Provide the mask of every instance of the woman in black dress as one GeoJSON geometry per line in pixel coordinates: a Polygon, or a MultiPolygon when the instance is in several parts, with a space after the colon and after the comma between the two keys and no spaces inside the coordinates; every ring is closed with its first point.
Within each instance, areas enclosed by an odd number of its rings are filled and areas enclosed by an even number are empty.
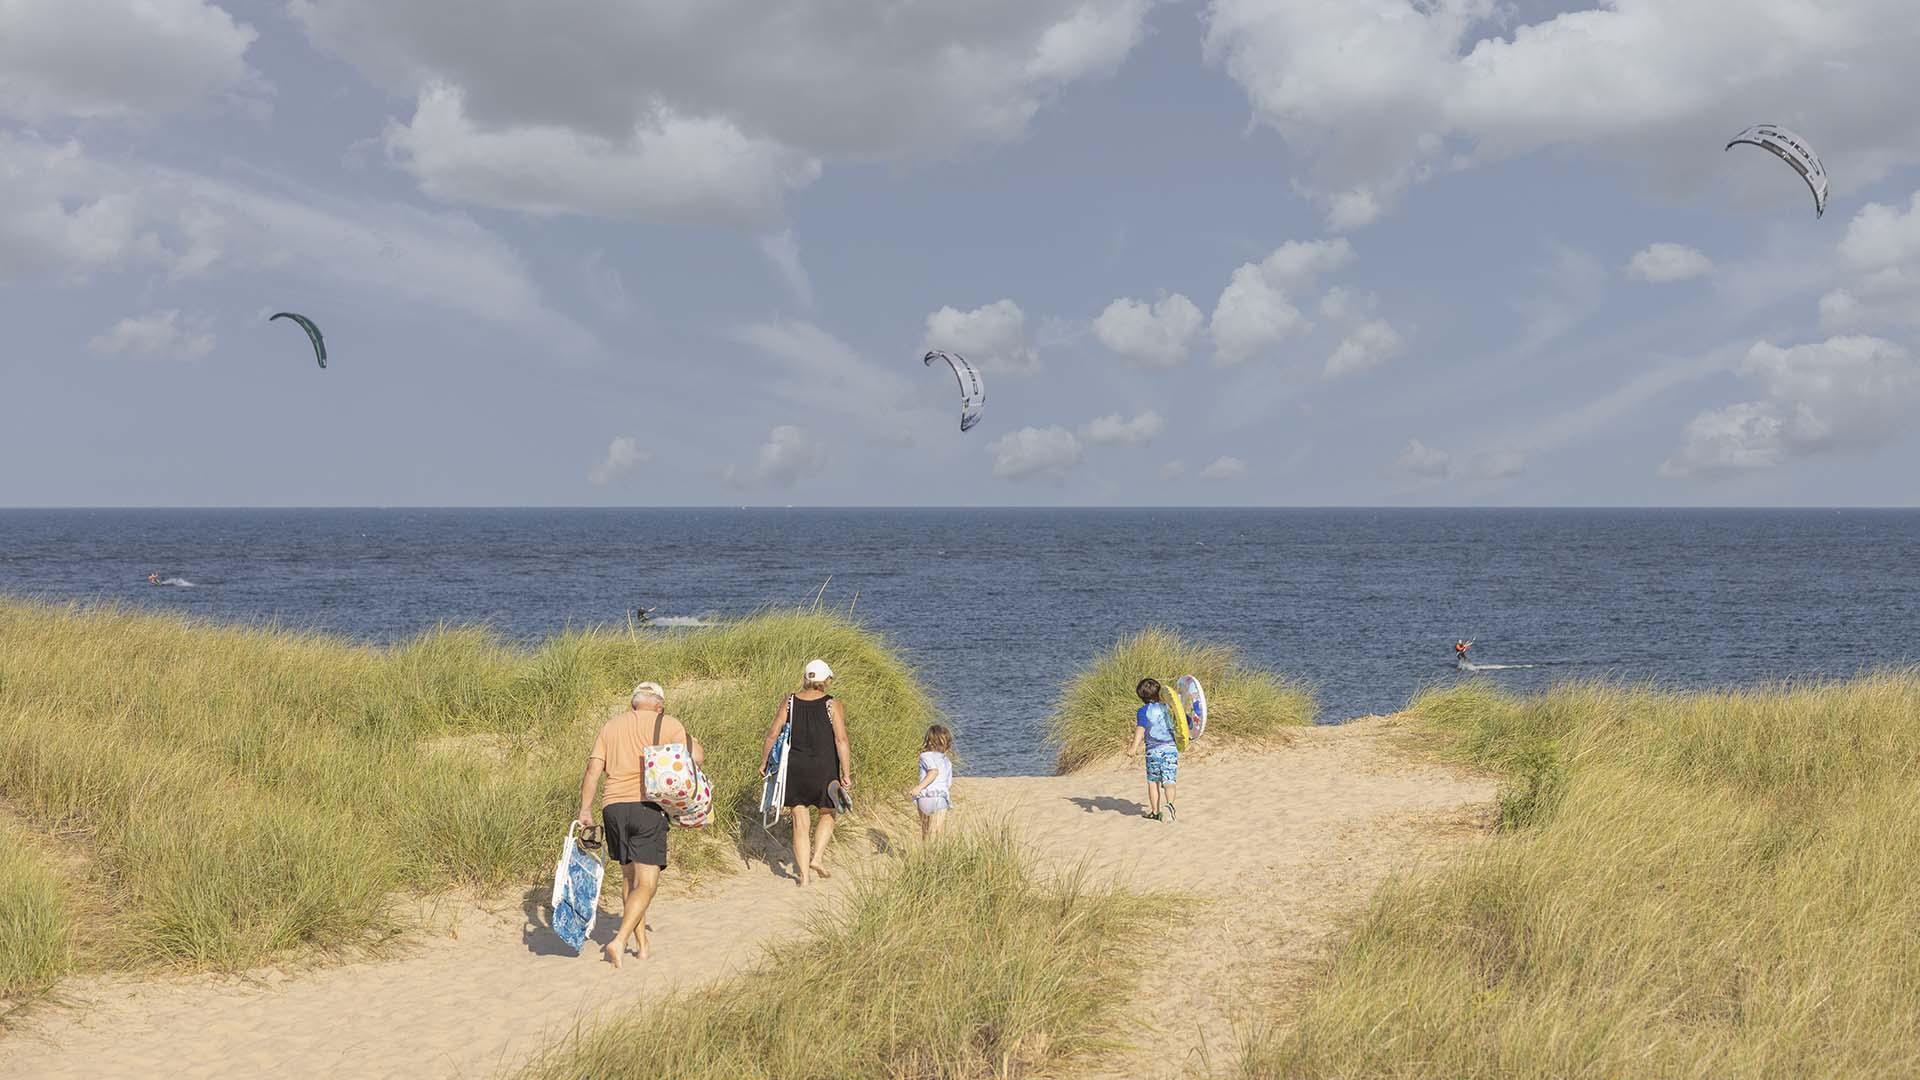
{"type": "Polygon", "coordinates": [[[763,749],[763,759],[770,753],[782,727],[791,721],[792,729],[787,749],[787,770],[784,806],[791,808],[793,847],[796,873],[801,887],[810,884],[813,875],[830,877],[822,862],[835,827],[836,814],[827,787],[837,779],[843,790],[851,792],[849,751],[843,706],[825,691],[834,676],[826,661],[816,659],[805,665],[802,689],[781,701],[763,749]],[[811,811],[819,810],[819,829],[811,836],[811,811]]]}

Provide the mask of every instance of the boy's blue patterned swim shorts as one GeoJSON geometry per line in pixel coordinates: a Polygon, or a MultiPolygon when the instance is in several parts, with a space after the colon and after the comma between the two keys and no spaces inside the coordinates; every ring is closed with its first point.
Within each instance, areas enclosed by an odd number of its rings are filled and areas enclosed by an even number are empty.
{"type": "Polygon", "coordinates": [[[1149,783],[1172,784],[1177,782],[1179,755],[1175,745],[1169,744],[1150,748],[1145,751],[1146,776],[1149,783]]]}

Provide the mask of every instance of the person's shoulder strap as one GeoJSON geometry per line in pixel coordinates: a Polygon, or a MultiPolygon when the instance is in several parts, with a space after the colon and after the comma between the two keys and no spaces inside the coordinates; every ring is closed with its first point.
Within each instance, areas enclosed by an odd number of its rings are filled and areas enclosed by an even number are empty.
{"type": "Polygon", "coordinates": [[[656,715],[654,728],[653,745],[659,745],[662,734],[664,715],[664,707],[656,715]]]}

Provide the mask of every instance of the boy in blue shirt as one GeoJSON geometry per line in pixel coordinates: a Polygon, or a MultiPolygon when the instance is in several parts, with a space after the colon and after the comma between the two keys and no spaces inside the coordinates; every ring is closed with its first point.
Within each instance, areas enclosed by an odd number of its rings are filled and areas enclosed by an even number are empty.
{"type": "Polygon", "coordinates": [[[1136,730],[1130,754],[1144,751],[1146,775],[1149,786],[1150,818],[1171,823],[1175,818],[1174,798],[1179,759],[1173,731],[1173,719],[1167,707],[1159,701],[1161,686],[1155,678],[1144,678],[1136,685],[1136,692],[1143,704],[1136,714],[1136,730]]]}

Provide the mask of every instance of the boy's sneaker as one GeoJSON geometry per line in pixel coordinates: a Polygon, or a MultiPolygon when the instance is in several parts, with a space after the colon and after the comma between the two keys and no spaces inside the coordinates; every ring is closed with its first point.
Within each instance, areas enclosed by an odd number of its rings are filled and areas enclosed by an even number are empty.
{"type": "Polygon", "coordinates": [[[1163,812],[1164,816],[1160,819],[1170,823],[1175,820],[1175,809],[1172,803],[1167,803],[1164,808],[1163,812]]]}
{"type": "Polygon", "coordinates": [[[1152,820],[1159,821],[1164,820],[1162,811],[1157,810],[1145,815],[1152,820]]]}

